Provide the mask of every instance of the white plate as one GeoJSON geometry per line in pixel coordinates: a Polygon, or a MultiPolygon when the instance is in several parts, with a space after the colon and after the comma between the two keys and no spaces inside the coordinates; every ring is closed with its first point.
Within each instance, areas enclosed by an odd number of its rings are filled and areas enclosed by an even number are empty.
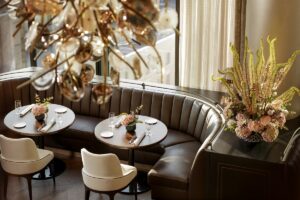
{"type": "Polygon", "coordinates": [[[26,126],[26,122],[17,122],[19,123],[15,123],[13,126],[16,128],[21,129],[19,128],[24,128],[26,126]]]}
{"type": "Polygon", "coordinates": [[[67,108],[63,107],[59,107],[61,108],[56,108],[55,111],[57,113],[65,113],[67,110],[67,108]]]}
{"type": "Polygon", "coordinates": [[[109,131],[105,131],[100,134],[102,136],[100,137],[108,138],[113,137],[113,132],[109,131]]]}
{"type": "Polygon", "coordinates": [[[151,118],[150,119],[146,119],[145,122],[147,124],[151,124],[149,125],[156,124],[157,123],[157,119],[151,118]]]}

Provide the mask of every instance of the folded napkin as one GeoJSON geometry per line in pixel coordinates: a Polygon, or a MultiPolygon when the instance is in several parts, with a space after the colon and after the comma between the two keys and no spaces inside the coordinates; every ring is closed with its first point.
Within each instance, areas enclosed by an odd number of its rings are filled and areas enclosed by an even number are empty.
{"type": "Polygon", "coordinates": [[[133,143],[136,147],[137,146],[141,143],[145,136],[146,135],[144,131],[140,136],[135,139],[133,143]]]}
{"type": "Polygon", "coordinates": [[[49,131],[52,126],[56,123],[56,120],[53,118],[52,118],[49,123],[40,130],[41,132],[45,132],[44,133],[49,131]]]}
{"type": "Polygon", "coordinates": [[[28,106],[20,112],[20,117],[23,117],[24,116],[33,108],[34,104],[32,104],[28,106]]]}
{"type": "Polygon", "coordinates": [[[121,115],[115,123],[115,125],[114,123],[115,128],[119,128],[122,124],[122,122],[126,116],[125,115],[121,115]]]}

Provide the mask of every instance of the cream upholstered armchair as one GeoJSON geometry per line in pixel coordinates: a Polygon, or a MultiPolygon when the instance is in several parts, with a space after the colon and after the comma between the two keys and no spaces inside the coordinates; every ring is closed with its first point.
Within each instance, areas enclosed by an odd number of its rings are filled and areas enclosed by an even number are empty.
{"type": "MultiPolygon", "coordinates": [[[[137,174],[137,169],[133,166],[121,164],[119,158],[114,154],[108,153],[110,154],[94,154],[89,152],[85,149],[81,149],[81,154],[83,163],[83,167],[82,171],[83,181],[85,185],[86,192],[85,193],[85,200],[89,199],[90,190],[91,191],[102,193],[106,193],[109,195],[110,199],[114,199],[114,195],[118,192],[124,188],[134,179],[137,174]]],[[[137,198],[136,193],[135,194],[135,198],[137,198]]]]}
{"type": "MultiPolygon", "coordinates": [[[[4,190],[4,195],[6,199],[8,180],[8,175],[22,176],[26,178],[27,180],[29,191],[29,196],[31,200],[32,198],[31,179],[34,174],[44,169],[52,160],[54,156],[52,152],[47,150],[37,148],[33,140],[29,138],[14,139],[8,138],[0,134],[1,163],[2,167],[5,173],[4,190]]],[[[52,172],[52,168],[50,166],[50,172],[52,172]]],[[[55,184],[55,179],[53,175],[53,180],[55,184]]]]}

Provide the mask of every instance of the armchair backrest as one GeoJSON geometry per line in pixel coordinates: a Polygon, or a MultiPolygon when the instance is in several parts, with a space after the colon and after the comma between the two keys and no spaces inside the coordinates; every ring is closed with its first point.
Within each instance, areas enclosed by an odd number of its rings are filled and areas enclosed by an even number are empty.
{"type": "Polygon", "coordinates": [[[116,155],[111,153],[105,154],[95,154],[91,153],[85,149],[81,149],[81,153],[83,164],[83,168],[86,173],[94,177],[105,178],[111,178],[120,177],[123,175],[121,166],[120,161],[116,155]]]}
{"type": "Polygon", "coordinates": [[[39,158],[36,146],[33,140],[29,138],[25,138],[15,139],[9,138],[2,135],[0,135],[0,140],[1,158],[12,161],[27,161],[36,160],[39,158]]]}

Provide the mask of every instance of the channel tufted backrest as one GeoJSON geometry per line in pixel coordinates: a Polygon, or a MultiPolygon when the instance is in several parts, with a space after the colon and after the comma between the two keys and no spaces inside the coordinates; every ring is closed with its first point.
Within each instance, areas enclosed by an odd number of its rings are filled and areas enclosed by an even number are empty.
{"type": "Polygon", "coordinates": [[[122,113],[128,113],[133,110],[142,103],[143,107],[141,114],[153,117],[161,120],[169,128],[182,131],[193,136],[202,142],[207,138],[207,136],[220,126],[222,122],[219,114],[208,104],[197,99],[175,94],[171,94],[159,92],[140,90],[129,88],[113,88],[113,94],[109,102],[104,105],[97,105],[92,99],[92,84],[86,87],[85,95],[81,101],[77,102],[72,102],[61,95],[57,84],[46,91],[40,91],[38,92],[31,86],[27,86],[19,90],[14,89],[20,84],[27,80],[26,78],[21,78],[19,79],[14,79],[1,81],[0,88],[3,93],[4,101],[6,106],[4,108],[1,112],[7,113],[14,108],[14,99],[21,99],[23,105],[34,103],[34,99],[36,92],[43,98],[53,96],[53,103],[64,105],[72,109],[76,114],[87,115],[102,118],[107,118],[109,112],[122,113]]]}
{"type": "Polygon", "coordinates": [[[1,100],[2,105],[6,105],[1,107],[1,115],[5,114],[14,109],[14,100],[19,99],[22,101],[22,105],[30,104],[35,102],[35,94],[38,94],[42,98],[53,96],[53,100],[52,102],[56,104],[60,104],[70,108],[77,114],[89,115],[96,117],[101,117],[103,118],[108,116],[109,106],[99,105],[92,100],[91,91],[92,85],[86,87],[86,94],[80,102],[72,102],[66,98],[61,94],[58,86],[56,85],[45,91],[37,91],[30,85],[17,90],[16,87],[27,80],[29,78],[20,78],[16,79],[12,79],[6,80],[0,82],[0,90],[2,93],[4,99],[1,100]]]}
{"type": "Polygon", "coordinates": [[[125,88],[115,88],[110,103],[110,111],[117,113],[129,112],[142,104],[143,108],[141,114],[153,117],[159,119],[166,124],[168,128],[182,131],[193,136],[202,142],[206,139],[209,134],[215,132],[222,125],[222,120],[220,116],[211,106],[196,99],[192,99],[192,98],[174,94],[170,94],[125,88]]]}

